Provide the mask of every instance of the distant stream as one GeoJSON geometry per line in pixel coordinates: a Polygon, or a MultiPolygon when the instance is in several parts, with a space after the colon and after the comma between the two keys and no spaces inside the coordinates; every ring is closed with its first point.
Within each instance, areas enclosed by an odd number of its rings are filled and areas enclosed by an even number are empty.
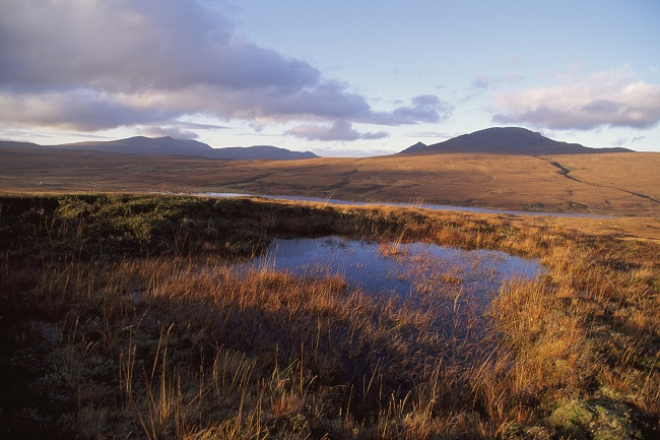
{"type": "Polygon", "coordinates": [[[458,206],[420,203],[369,202],[364,202],[348,201],[331,198],[322,198],[302,196],[280,195],[259,195],[232,193],[205,192],[207,193],[194,193],[194,195],[200,196],[222,198],[247,197],[257,197],[274,200],[297,201],[323,203],[333,205],[374,206],[403,207],[409,207],[441,211],[452,211],[482,213],[519,215],[534,216],[546,216],[576,218],[609,218],[606,216],[593,214],[575,213],[567,213],[534,211],[512,210],[458,206]]]}

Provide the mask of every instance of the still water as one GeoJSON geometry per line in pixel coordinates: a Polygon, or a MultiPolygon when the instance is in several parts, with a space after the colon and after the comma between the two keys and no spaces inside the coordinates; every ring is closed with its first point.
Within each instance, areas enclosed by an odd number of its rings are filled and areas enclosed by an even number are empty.
{"type": "Polygon", "coordinates": [[[537,216],[564,217],[573,218],[608,218],[605,216],[581,213],[547,212],[497,209],[446,205],[418,203],[371,202],[364,202],[348,201],[330,198],[322,198],[302,196],[278,195],[257,195],[233,193],[229,193],[207,192],[208,193],[196,193],[193,195],[221,198],[248,197],[259,197],[274,200],[296,201],[322,203],[332,205],[341,205],[364,206],[374,205],[378,206],[399,207],[410,207],[440,211],[453,211],[483,213],[537,216]]]}
{"type": "Polygon", "coordinates": [[[265,255],[256,258],[247,263],[247,267],[288,271],[297,275],[323,278],[337,275],[344,279],[349,287],[356,288],[375,298],[383,297],[404,299],[408,302],[424,297],[434,296],[445,297],[450,296],[455,299],[459,296],[481,309],[488,304],[503,282],[511,278],[532,279],[545,271],[539,262],[511,256],[503,252],[484,250],[463,250],[424,243],[396,244],[382,244],[333,236],[322,238],[274,239],[265,255]]]}

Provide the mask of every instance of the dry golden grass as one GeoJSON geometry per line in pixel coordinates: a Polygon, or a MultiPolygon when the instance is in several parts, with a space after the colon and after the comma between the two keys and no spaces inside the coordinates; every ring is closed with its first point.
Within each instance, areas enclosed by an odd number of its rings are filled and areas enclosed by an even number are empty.
{"type": "Polygon", "coordinates": [[[660,415],[660,247],[655,243],[572,229],[554,219],[432,212],[415,209],[331,207],[248,200],[212,200],[191,197],[62,195],[47,197],[1,197],[0,202],[0,289],[2,353],[0,363],[3,397],[0,430],[17,438],[280,439],[589,438],[651,438],[658,435],[660,415]],[[427,295],[416,305],[384,298],[379,301],[347,286],[339,277],[301,278],[262,267],[243,275],[231,269],[228,262],[248,257],[275,236],[330,234],[381,239],[385,253],[406,241],[423,241],[459,247],[498,249],[520,256],[540,258],[549,273],[533,282],[511,281],[497,293],[485,320],[468,307],[457,308],[458,275],[451,272],[435,274],[448,284],[448,295],[427,295]]]}
{"type": "Polygon", "coordinates": [[[7,191],[72,191],[135,192],[156,191],[185,192],[246,192],[256,194],[303,195],[365,201],[421,202],[467,206],[554,211],[589,212],[618,215],[660,216],[660,183],[657,171],[660,167],[660,155],[656,153],[573,155],[547,158],[507,155],[450,154],[390,156],[358,159],[327,158],[296,161],[228,161],[175,157],[132,156],[88,152],[9,150],[0,150],[0,187],[7,191]],[[568,174],[578,180],[568,179],[552,161],[570,170],[568,174]]]}
{"type": "Polygon", "coordinates": [[[592,184],[609,188],[620,188],[644,194],[654,198],[660,201],[660,154],[651,154],[623,153],[622,154],[561,156],[553,158],[570,170],[570,174],[576,178],[592,184]],[[637,173],[636,177],[630,176],[637,173]]]}

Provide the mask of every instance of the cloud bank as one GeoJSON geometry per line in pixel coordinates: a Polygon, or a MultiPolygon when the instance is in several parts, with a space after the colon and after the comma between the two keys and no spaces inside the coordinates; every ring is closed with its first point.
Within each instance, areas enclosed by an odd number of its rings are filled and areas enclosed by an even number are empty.
{"type": "Polygon", "coordinates": [[[306,124],[297,126],[285,133],[298,137],[310,140],[333,141],[351,141],[369,139],[380,139],[388,137],[388,133],[382,131],[376,132],[360,133],[352,127],[352,123],[345,121],[335,121],[332,126],[313,124],[306,124]]]}
{"type": "Polygon", "coordinates": [[[146,127],[140,130],[139,129],[139,133],[145,136],[152,137],[164,137],[168,136],[173,138],[187,140],[196,139],[200,138],[198,134],[192,131],[188,130],[183,130],[177,127],[164,127],[156,126],[154,127],[146,127]]]}
{"type": "MultiPolygon", "coordinates": [[[[12,124],[92,131],[124,126],[168,124],[185,115],[207,115],[226,120],[234,119],[252,121],[256,124],[292,121],[324,122],[336,121],[325,137],[320,131],[308,135],[318,139],[349,138],[364,139],[371,135],[355,133],[350,123],[396,125],[443,121],[451,115],[453,108],[433,95],[416,96],[410,105],[383,111],[375,111],[364,96],[351,92],[347,84],[324,77],[318,69],[306,61],[284,56],[273,50],[259,46],[241,37],[223,11],[223,2],[195,0],[183,2],[179,0],[104,1],[84,0],[0,0],[0,103],[0,121],[12,124]]],[[[309,127],[291,131],[295,136],[314,131],[309,127]]]]}
{"type": "Polygon", "coordinates": [[[508,124],[524,124],[542,128],[566,130],[589,130],[601,127],[626,127],[640,129],[650,129],[660,122],[660,86],[646,83],[638,80],[629,73],[614,70],[595,74],[583,80],[574,80],[569,84],[546,88],[536,88],[519,92],[494,94],[493,103],[500,113],[496,113],[492,118],[494,122],[508,124]]]}

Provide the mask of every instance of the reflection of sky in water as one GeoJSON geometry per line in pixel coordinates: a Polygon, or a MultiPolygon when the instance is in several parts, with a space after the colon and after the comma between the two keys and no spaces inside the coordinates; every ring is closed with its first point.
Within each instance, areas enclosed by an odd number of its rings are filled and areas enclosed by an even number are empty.
{"type": "Polygon", "coordinates": [[[206,193],[197,193],[197,195],[219,198],[246,197],[258,197],[276,200],[302,201],[336,205],[346,205],[361,206],[372,205],[402,207],[409,207],[433,210],[470,212],[503,214],[522,215],[530,215],[560,217],[593,218],[607,218],[607,216],[600,216],[591,214],[579,213],[546,212],[536,211],[528,211],[497,209],[433,204],[417,203],[372,202],[362,202],[348,201],[329,198],[323,198],[302,196],[282,195],[257,195],[230,193],[208,192],[206,193]]]}
{"type": "Polygon", "coordinates": [[[313,239],[274,239],[265,256],[257,257],[250,263],[257,267],[265,266],[278,270],[287,270],[295,274],[322,277],[339,275],[351,286],[359,287],[372,294],[389,293],[404,297],[422,294],[437,294],[443,291],[457,290],[487,302],[490,294],[495,292],[504,280],[513,277],[532,279],[543,270],[537,261],[518,258],[499,251],[476,250],[468,251],[423,243],[401,244],[396,255],[388,255],[378,243],[344,239],[337,236],[313,239]]]}

